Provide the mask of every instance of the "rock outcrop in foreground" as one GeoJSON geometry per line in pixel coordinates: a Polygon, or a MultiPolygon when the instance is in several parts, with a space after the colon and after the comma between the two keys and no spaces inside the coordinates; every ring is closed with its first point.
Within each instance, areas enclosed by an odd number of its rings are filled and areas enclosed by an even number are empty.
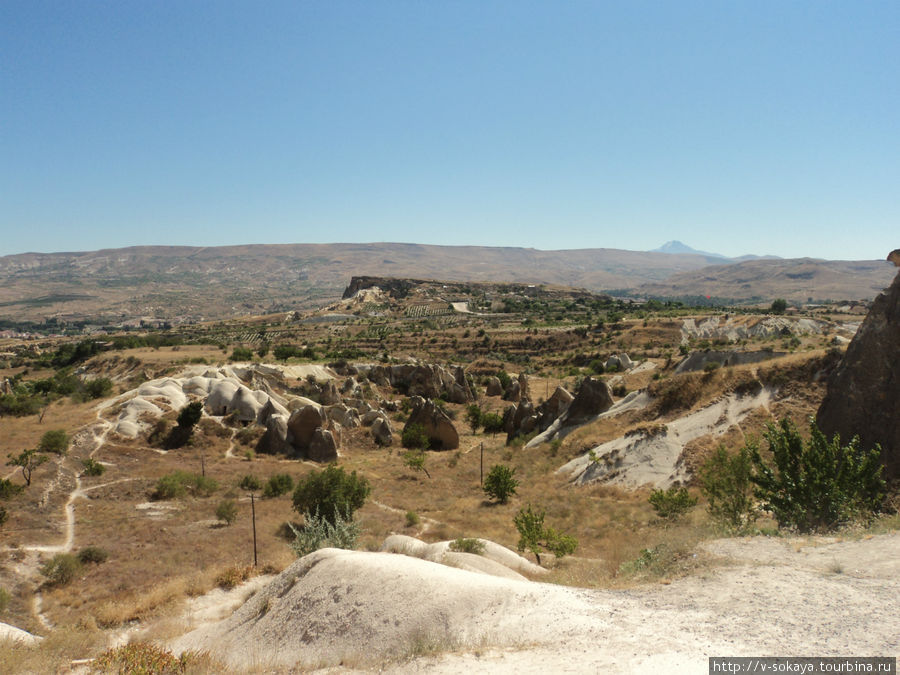
{"type": "Polygon", "coordinates": [[[863,448],[869,448],[877,444],[881,445],[886,479],[900,479],[900,275],[898,273],[889,289],[877,297],[862,325],[848,347],[845,356],[829,379],[827,393],[817,414],[818,425],[828,436],[838,432],[843,440],[859,435],[863,448]]]}

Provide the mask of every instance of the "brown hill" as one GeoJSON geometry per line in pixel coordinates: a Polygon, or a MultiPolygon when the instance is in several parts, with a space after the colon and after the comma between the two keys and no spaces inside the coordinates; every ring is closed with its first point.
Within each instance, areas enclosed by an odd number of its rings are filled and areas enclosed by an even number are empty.
{"type": "Polygon", "coordinates": [[[174,320],[217,319],[236,315],[257,314],[318,306],[339,298],[351,277],[360,275],[469,281],[551,284],[600,291],[632,289],[635,293],[662,296],[712,295],[741,301],[782,297],[794,300],[819,299],[871,299],[890,281],[890,267],[882,262],[834,262],[814,260],[763,260],[708,267],[708,259],[700,255],[600,249],[545,251],[528,248],[444,246],[391,243],[302,244],[213,247],[136,247],[88,252],[32,253],[0,257],[0,318],[16,320],[87,319],[116,322],[141,317],[174,320]]]}
{"type": "Polygon", "coordinates": [[[435,278],[453,281],[496,281],[563,285],[590,289],[631,288],[650,281],[660,281],[677,272],[696,269],[707,263],[703,256],[637,252],[612,249],[589,249],[556,251],[516,248],[440,246],[387,243],[363,244],[305,244],[216,247],[136,247],[88,252],[13,255],[0,258],[0,314],[6,318],[39,320],[48,317],[72,318],[95,317],[111,319],[140,316],[163,318],[213,318],[307,307],[338,299],[352,275],[435,278]]]}
{"type": "Polygon", "coordinates": [[[813,302],[855,300],[870,300],[890,284],[894,270],[893,266],[882,261],[830,261],[806,258],[796,259],[764,259],[705,267],[701,269],[677,273],[663,282],[654,282],[642,285],[638,291],[648,296],[661,297],[707,296],[738,301],[768,301],[780,297],[795,302],[806,302],[811,298],[813,302]]]}

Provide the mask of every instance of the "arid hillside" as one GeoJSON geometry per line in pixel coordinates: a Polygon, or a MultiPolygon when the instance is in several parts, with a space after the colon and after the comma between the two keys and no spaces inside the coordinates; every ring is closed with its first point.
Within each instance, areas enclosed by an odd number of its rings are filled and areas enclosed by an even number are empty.
{"type": "Polygon", "coordinates": [[[804,301],[808,298],[870,299],[890,281],[890,272],[876,262],[851,263],[801,260],[758,261],[707,268],[710,259],[700,255],[600,249],[549,251],[511,247],[462,247],[388,243],[340,244],[302,244],[217,247],[137,247],[89,252],[20,254],[0,258],[0,319],[40,321],[53,317],[63,320],[91,320],[105,323],[145,318],[182,322],[310,308],[339,298],[352,275],[411,277],[455,281],[497,281],[532,284],[554,284],[603,292],[615,290],[662,296],[711,296],[736,301],[782,297],[804,301]]]}

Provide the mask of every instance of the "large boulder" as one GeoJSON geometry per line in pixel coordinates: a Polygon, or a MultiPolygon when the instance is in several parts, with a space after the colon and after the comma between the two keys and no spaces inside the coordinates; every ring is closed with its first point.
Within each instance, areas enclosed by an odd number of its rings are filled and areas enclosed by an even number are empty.
{"type": "Polygon", "coordinates": [[[520,400],[525,400],[530,401],[531,396],[527,378],[524,373],[520,373],[517,379],[520,389],[520,400]]]}
{"type": "Polygon", "coordinates": [[[313,461],[326,463],[334,461],[338,458],[337,449],[337,444],[331,431],[317,427],[313,434],[308,448],[306,454],[307,458],[313,461]]]}
{"type": "Polygon", "coordinates": [[[503,396],[503,388],[500,379],[495,376],[488,377],[486,388],[486,396],[503,396]]]}
{"type": "Polygon", "coordinates": [[[604,381],[587,376],[582,382],[573,400],[560,420],[566,425],[571,425],[585,422],[605,411],[613,405],[612,395],[608,386],[604,381]]]}
{"type": "Polygon", "coordinates": [[[900,273],[890,287],[876,298],[868,314],[848,347],[842,360],[829,378],[826,395],[818,411],[817,420],[820,429],[828,435],[839,433],[844,442],[858,435],[863,448],[870,448],[877,444],[881,446],[886,478],[890,480],[900,478],[900,273]]]}
{"type": "Polygon", "coordinates": [[[538,426],[541,431],[545,430],[559,417],[568,409],[575,397],[563,387],[558,386],[552,395],[545,402],[538,406],[536,411],[538,415],[538,426]]]}
{"type": "Polygon", "coordinates": [[[342,427],[351,428],[356,428],[360,426],[360,419],[359,412],[354,408],[349,408],[343,405],[334,405],[326,408],[328,417],[332,421],[339,423],[342,427]]]}
{"type": "Polygon", "coordinates": [[[256,450],[261,453],[276,454],[292,454],[294,450],[293,446],[288,442],[288,419],[286,415],[273,414],[268,417],[265,423],[266,428],[265,432],[258,442],[256,450]]]}
{"type": "Polygon", "coordinates": [[[449,417],[429,399],[424,399],[420,397],[412,397],[412,409],[404,430],[414,424],[421,424],[429,438],[430,450],[448,450],[457,448],[459,444],[459,438],[458,433],[449,417]]]}
{"type": "Polygon", "coordinates": [[[381,417],[377,417],[371,425],[371,433],[376,442],[380,445],[386,447],[391,445],[393,440],[392,429],[389,421],[385,418],[381,417]]]}
{"type": "Polygon", "coordinates": [[[289,439],[294,448],[302,453],[308,449],[317,428],[324,428],[327,424],[327,419],[323,409],[312,406],[305,406],[292,413],[287,424],[290,435],[289,439]]]}
{"type": "Polygon", "coordinates": [[[322,385],[320,399],[322,404],[326,406],[332,406],[341,403],[341,396],[335,383],[334,380],[329,380],[322,385]]]}

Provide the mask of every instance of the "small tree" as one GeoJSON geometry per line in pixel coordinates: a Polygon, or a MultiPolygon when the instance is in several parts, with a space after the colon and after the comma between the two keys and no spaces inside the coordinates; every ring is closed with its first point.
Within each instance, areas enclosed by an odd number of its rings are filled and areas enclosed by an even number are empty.
{"type": "Polygon", "coordinates": [[[369,482],[363,477],[357,475],[356,470],[348,475],[342,467],[332,464],[320,472],[314,471],[298,483],[293,495],[294,509],[300,514],[315,513],[335,524],[337,517],[352,521],[353,514],[363,505],[371,490],[369,482]]]}
{"type": "Polygon", "coordinates": [[[536,557],[537,564],[541,564],[540,555],[541,549],[546,549],[559,558],[574,552],[577,547],[577,540],[573,537],[558,532],[554,529],[544,525],[545,513],[543,509],[535,511],[529,503],[514,516],[514,524],[521,537],[516,548],[521,552],[529,549],[536,557]]]}
{"type": "Polygon", "coordinates": [[[67,451],[69,443],[69,438],[66,432],[61,429],[50,430],[44,433],[38,445],[39,452],[50,452],[61,455],[65,455],[67,451]]]}
{"type": "Polygon", "coordinates": [[[247,474],[242,477],[238,485],[242,489],[248,491],[256,491],[262,489],[262,483],[259,478],[251,474],[247,474]]]}
{"type": "Polygon", "coordinates": [[[473,403],[468,405],[466,411],[466,419],[474,435],[477,431],[483,424],[482,417],[483,417],[483,413],[480,407],[477,404],[473,403]]]}
{"type": "Polygon", "coordinates": [[[414,470],[424,472],[428,478],[432,478],[425,465],[426,458],[425,451],[419,448],[406,450],[401,456],[405,466],[414,470]]]}
{"type": "Polygon", "coordinates": [[[231,525],[237,518],[237,505],[232,499],[226,499],[218,504],[215,514],[218,519],[225,522],[227,525],[231,525]]]}
{"type": "Polygon", "coordinates": [[[81,461],[84,468],[84,475],[89,476],[100,476],[105,472],[106,468],[103,464],[91,458],[88,458],[81,461]]]}
{"type": "Polygon", "coordinates": [[[708,512],[713,519],[728,528],[737,531],[743,531],[755,521],[758,515],[753,499],[752,464],[751,453],[745,445],[736,454],[729,454],[723,445],[719,447],[702,466],[699,472],[702,492],[708,502],[708,512]]]}
{"type": "Polygon", "coordinates": [[[39,466],[48,460],[47,456],[39,453],[37,449],[25,450],[17,456],[10,455],[10,459],[6,465],[20,467],[26,486],[30,486],[33,471],[39,466]]]}
{"type": "Polygon", "coordinates": [[[691,508],[697,504],[697,498],[690,495],[685,487],[678,488],[674,485],[665,491],[659,489],[652,492],[648,500],[653,507],[659,517],[671,521],[676,520],[682,516],[691,508]]]}
{"type": "Polygon", "coordinates": [[[510,497],[516,493],[516,489],[519,484],[515,477],[515,469],[505,465],[499,464],[493,466],[484,480],[483,490],[490,498],[495,499],[502,504],[507,503],[510,497]]]}
{"type": "Polygon", "coordinates": [[[199,401],[195,401],[188,404],[181,410],[178,416],[177,421],[178,426],[190,430],[199,422],[202,416],[203,403],[199,401]]]}
{"type": "Polygon", "coordinates": [[[869,515],[880,510],[885,493],[879,446],[867,451],[860,449],[858,436],[847,445],[842,445],[837,434],[829,441],[816,425],[814,420],[810,420],[811,439],[805,443],[792,422],[785,417],[777,425],[769,424],[764,436],[768,443],[774,466],[764,460],[756,443],[748,444],[755,472],[751,479],[756,486],[755,494],[762,502],[763,507],[773,513],[779,525],[795,528],[801,532],[831,529],[856,517],[869,515]]]}
{"type": "Polygon", "coordinates": [[[779,298],[773,301],[770,307],[770,311],[775,314],[784,314],[787,308],[787,303],[785,299],[779,298]]]}

